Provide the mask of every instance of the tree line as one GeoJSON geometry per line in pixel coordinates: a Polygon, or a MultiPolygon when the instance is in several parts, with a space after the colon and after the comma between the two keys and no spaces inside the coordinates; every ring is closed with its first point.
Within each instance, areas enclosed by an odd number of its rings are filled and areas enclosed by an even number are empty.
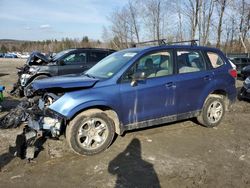
{"type": "Polygon", "coordinates": [[[25,52],[40,51],[46,53],[53,52],[57,52],[61,51],[65,49],[74,48],[79,48],[98,47],[102,47],[103,45],[101,41],[97,40],[93,40],[89,39],[86,35],[80,40],[81,39],[76,39],[64,38],[61,40],[54,40],[34,41],[28,41],[8,40],[0,40],[0,52],[4,53],[11,52],[25,52]]]}
{"type": "Polygon", "coordinates": [[[118,49],[123,48],[127,48],[131,43],[140,42],[146,39],[149,40],[158,40],[164,38],[169,42],[187,40],[198,39],[200,45],[213,46],[220,48],[226,52],[249,52],[250,48],[249,34],[250,26],[250,2],[247,0],[177,0],[173,1],[169,0],[131,0],[122,8],[114,11],[109,18],[112,26],[103,28],[103,38],[107,41],[105,42],[111,41],[113,45],[118,49]]]}
{"type": "Polygon", "coordinates": [[[146,40],[154,40],[165,39],[169,42],[198,39],[199,45],[212,46],[222,49],[225,53],[240,52],[250,53],[250,4],[249,0],[162,0],[129,0],[128,3],[119,9],[115,9],[108,17],[111,26],[104,26],[102,33],[102,42],[98,40],[91,40],[86,36],[81,39],[75,39],[65,38],[61,40],[27,41],[0,41],[0,52],[14,51],[25,52],[30,52],[36,50],[44,52],[58,52],[64,49],[70,48],[89,47],[111,48],[117,50],[130,47],[132,44],[142,42],[146,40]]]}

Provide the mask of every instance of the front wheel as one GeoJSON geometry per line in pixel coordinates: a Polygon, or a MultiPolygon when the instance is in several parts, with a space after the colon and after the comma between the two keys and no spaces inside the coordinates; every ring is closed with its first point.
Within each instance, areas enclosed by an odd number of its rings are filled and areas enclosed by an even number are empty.
{"type": "Polygon", "coordinates": [[[93,155],[101,152],[105,150],[111,143],[114,137],[115,132],[114,127],[114,123],[106,114],[102,112],[98,112],[89,114],[87,114],[83,112],[74,118],[71,123],[67,126],[66,132],[66,136],[68,143],[73,151],[81,155],[93,155]]]}
{"type": "Polygon", "coordinates": [[[225,111],[225,105],[223,99],[218,97],[212,97],[208,98],[204,105],[201,113],[197,118],[198,122],[202,125],[206,127],[213,127],[218,126],[222,119],[223,119],[225,111]]]}

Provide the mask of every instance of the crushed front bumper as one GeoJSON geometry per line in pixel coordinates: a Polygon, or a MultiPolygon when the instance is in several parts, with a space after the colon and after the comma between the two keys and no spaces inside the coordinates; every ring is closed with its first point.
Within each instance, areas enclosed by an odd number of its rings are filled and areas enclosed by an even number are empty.
{"type": "Polygon", "coordinates": [[[39,104],[33,107],[33,109],[29,110],[29,115],[28,124],[24,129],[22,134],[18,135],[17,136],[16,140],[17,152],[17,156],[23,159],[25,158],[29,160],[34,158],[35,156],[35,152],[40,149],[37,146],[37,140],[41,139],[45,139],[50,137],[54,138],[58,138],[61,135],[62,131],[62,126],[64,122],[64,119],[52,111],[47,108],[46,107],[43,101],[43,99],[39,99],[39,104]]]}

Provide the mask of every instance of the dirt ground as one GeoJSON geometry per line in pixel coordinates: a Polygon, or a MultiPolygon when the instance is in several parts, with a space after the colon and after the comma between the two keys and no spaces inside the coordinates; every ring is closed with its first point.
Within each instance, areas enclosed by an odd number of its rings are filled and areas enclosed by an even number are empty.
{"type": "MultiPolygon", "coordinates": [[[[217,128],[205,128],[198,125],[194,121],[190,120],[180,122],[143,130],[129,132],[122,137],[117,137],[115,141],[108,150],[100,154],[90,157],[76,155],[68,148],[64,135],[58,140],[47,140],[44,145],[44,149],[32,163],[17,158],[13,158],[10,152],[15,143],[15,136],[22,131],[22,127],[16,129],[6,130],[0,130],[0,187],[116,187],[237,187],[241,188],[246,187],[250,187],[250,102],[238,101],[226,115],[222,123],[217,128]]],[[[0,85],[5,85],[9,91],[16,78],[16,66],[20,66],[25,62],[21,60],[0,60],[0,85]]],[[[12,108],[18,103],[18,99],[12,98],[5,92],[6,100],[2,103],[5,112],[0,113],[1,115],[12,108]]],[[[242,85],[242,81],[237,81],[238,88],[242,85]]]]}

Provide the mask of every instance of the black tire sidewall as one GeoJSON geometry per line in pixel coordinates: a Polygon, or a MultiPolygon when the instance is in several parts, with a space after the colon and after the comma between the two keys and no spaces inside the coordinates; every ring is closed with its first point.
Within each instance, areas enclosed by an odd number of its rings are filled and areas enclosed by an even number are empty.
{"type": "Polygon", "coordinates": [[[210,97],[206,102],[204,107],[203,108],[202,114],[204,125],[204,126],[209,127],[214,127],[219,125],[223,118],[225,113],[225,105],[223,99],[218,97],[210,97]],[[215,102],[213,101],[218,101],[222,104],[223,112],[221,117],[219,121],[215,123],[211,123],[208,119],[207,114],[208,108],[210,107],[211,103],[215,102]]]}
{"type": "Polygon", "coordinates": [[[92,155],[97,154],[103,151],[108,148],[110,144],[111,144],[114,137],[115,132],[114,128],[114,124],[112,120],[104,113],[97,113],[89,116],[85,116],[75,117],[77,118],[75,122],[68,126],[73,126],[71,127],[65,131],[70,131],[67,135],[69,136],[68,141],[71,147],[77,154],[84,155],[92,155]],[[97,118],[101,119],[106,122],[108,130],[108,134],[106,140],[101,146],[97,148],[92,150],[88,150],[81,147],[78,142],[77,139],[77,133],[83,121],[86,121],[92,118],[97,118]]]}

